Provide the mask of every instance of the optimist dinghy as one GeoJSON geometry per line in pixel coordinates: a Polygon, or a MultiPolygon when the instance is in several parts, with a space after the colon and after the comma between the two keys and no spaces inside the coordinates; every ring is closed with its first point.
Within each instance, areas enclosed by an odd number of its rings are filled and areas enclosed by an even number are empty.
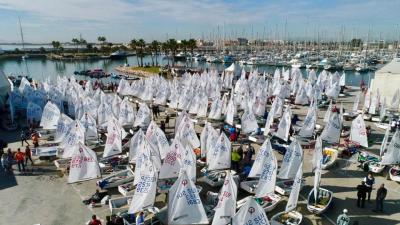
{"type": "Polygon", "coordinates": [[[336,164],[338,157],[338,150],[331,148],[325,148],[323,152],[323,156],[321,168],[325,170],[330,168],[331,167],[335,164],[336,164]]]}
{"type": "Polygon", "coordinates": [[[131,169],[127,169],[125,170],[119,171],[108,176],[98,181],[97,180],[97,185],[102,189],[107,189],[115,187],[117,187],[120,185],[125,184],[134,180],[134,173],[131,169]]]}
{"type": "Polygon", "coordinates": [[[266,211],[264,212],[269,212],[276,208],[277,204],[282,200],[282,197],[280,195],[276,194],[269,194],[269,195],[264,197],[258,198],[251,196],[249,196],[237,202],[237,208],[239,208],[243,206],[250,198],[254,198],[257,203],[266,211]]]}
{"type": "Polygon", "coordinates": [[[400,167],[398,166],[394,166],[390,168],[389,172],[389,176],[391,180],[398,182],[400,182],[400,167]]]}
{"type": "Polygon", "coordinates": [[[316,202],[314,193],[315,189],[312,189],[308,196],[307,208],[310,212],[318,215],[322,214],[328,210],[332,203],[333,196],[333,192],[323,188],[318,188],[317,200],[316,202]]]}

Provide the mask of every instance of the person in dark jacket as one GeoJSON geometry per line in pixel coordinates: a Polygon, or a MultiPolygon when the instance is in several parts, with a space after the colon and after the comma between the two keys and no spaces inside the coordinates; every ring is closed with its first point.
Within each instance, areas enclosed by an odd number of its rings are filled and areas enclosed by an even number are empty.
{"type": "Polygon", "coordinates": [[[373,184],[375,183],[375,179],[372,173],[370,171],[366,177],[365,177],[363,181],[364,181],[366,186],[367,186],[368,202],[370,202],[371,193],[373,188],[373,184]]]}
{"type": "Polygon", "coordinates": [[[364,208],[365,204],[366,194],[368,190],[368,187],[366,186],[364,181],[363,181],[360,183],[362,184],[357,186],[357,192],[358,190],[357,195],[358,199],[357,200],[357,206],[363,208],[364,208]],[[361,205],[360,203],[361,200],[361,205]]]}
{"type": "Polygon", "coordinates": [[[378,212],[383,212],[383,203],[385,199],[387,194],[387,190],[384,186],[384,184],[381,184],[380,188],[377,190],[376,203],[376,209],[373,211],[377,212],[380,211],[378,212]]]}

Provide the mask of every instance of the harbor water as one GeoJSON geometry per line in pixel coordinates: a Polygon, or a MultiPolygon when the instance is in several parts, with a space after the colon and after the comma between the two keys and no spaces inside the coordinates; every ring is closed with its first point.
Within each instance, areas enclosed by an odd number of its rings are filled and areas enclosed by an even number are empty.
{"type": "MultiPolygon", "coordinates": [[[[137,60],[136,56],[130,56],[125,59],[119,60],[98,60],[76,61],[56,61],[38,58],[29,58],[25,60],[19,59],[4,59],[0,60],[0,70],[2,70],[8,75],[27,75],[36,80],[42,80],[48,77],[52,78],[58,75],[63,76],[69,76],[73,75],[74,71],[90,70],[95,69],[102,69],[107,73],[118,73],[114,68],[127,63],[132,66],[137,66],[137,60]]],[[[354,71],[346,71],[346,85],[353,86],[359,86],[362,79],[367,85],[374,75],[374,72],[359,73],[354,71]]],[[[230,64],[218,63],[217,64],[205,62],[185,61],[175,62],[175,66],[186,66],[204,69],[216,69],[220,71],[230,66],[230,64]]],[[[261,73],[266,72],[272,74],[276,67],[264,65],[260,66],[242,66],[237,64],[236,69],[236,73],[239,74],[243,67],[246,71],[250,71],[256,69],[261,73]]],[[[168,64],[172,64],[171,60],[163,59],[162,56],[158,56],[158,62],[163,66],[168,64]]],[[[152,63],[151,57],[148,56],[143,59],[144,64],[152,63]]],[[[79,79],[90,79],[90,78],[82,76],[75,76],[79,79]]],[[[306,79],[307,75],[307,71],[302,69],[303,75],[306,79]]],[[[111,78],[106,78],[106,80],[111,80],[111,78]]],[[[339,73],[343,73],[340,70],[339,73]]]]}

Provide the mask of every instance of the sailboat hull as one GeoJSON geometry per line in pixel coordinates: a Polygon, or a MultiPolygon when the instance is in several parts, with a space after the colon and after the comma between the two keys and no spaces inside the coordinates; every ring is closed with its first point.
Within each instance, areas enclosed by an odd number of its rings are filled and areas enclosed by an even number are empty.
{"type": "Polygon", "coordinates": [[[314,193],[314,189],[311,190],[308,196],[307,207],[308,211],[314,214],[319,215],[324,213],[331,207],[333,198],[333,192],[323,188],[319,188],[318,191],[318,199],[319,199],[315,205],[314,193]]]}
{"type": "Polygon", "coordinates": [[[274,215],[271,219],[271,225],[297,225],[301,223],[302,221],[303,216],[300,212],[294,211],[292,211],[287,213],[285,212],[281,212],[274,215]]]}
{"type": "Polygon", "coordinates": [[[391,167],[389,171],[389,176],[391,180],[398,182],[400,182],[400,167],[398,166],[393,166],[395,167],[391,167]]]}

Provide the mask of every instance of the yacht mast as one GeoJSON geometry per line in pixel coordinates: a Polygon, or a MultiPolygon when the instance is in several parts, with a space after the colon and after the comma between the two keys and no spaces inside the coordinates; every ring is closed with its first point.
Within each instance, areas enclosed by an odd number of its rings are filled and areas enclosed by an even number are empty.
{"type": "Polygon", "coordinates": [[[20,34],[22,43],[22,48],[25,53],[25,47],[23,33],[21,24],[20,17],[18,17],[20,30],[20,34]]]}

